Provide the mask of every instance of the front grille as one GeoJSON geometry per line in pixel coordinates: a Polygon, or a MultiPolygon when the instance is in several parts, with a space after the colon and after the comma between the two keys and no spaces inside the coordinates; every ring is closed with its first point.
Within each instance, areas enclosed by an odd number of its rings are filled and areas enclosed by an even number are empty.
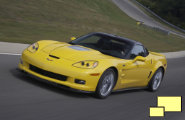
{"type": "Polygon", "coordinates": [[[67,79],[67,76],[66,76],[59,74],[47,71],[39,68],[30,64],[29,67],[29,69],[35,72],[44,76],[45,76],[59,80],[64,81],[68,80],[67,79]]]}

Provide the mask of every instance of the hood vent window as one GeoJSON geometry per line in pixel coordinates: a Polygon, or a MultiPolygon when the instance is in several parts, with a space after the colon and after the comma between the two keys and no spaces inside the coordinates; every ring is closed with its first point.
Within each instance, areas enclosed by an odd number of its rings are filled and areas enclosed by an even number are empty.
{"type": "Polygon", "coordinates": [[[61,59],[59,57],[52,55],[48,55],[51,57],[57,59],[61,59]]]}

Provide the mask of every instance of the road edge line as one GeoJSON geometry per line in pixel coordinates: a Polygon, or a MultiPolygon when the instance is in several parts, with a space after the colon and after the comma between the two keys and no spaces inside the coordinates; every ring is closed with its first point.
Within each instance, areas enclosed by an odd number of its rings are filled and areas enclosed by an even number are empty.
{"type": "Polygon", "coordinates": [[[21,56],[21,54],[13,53],[0,53],[0,55],[10,55],[21,56]]]}

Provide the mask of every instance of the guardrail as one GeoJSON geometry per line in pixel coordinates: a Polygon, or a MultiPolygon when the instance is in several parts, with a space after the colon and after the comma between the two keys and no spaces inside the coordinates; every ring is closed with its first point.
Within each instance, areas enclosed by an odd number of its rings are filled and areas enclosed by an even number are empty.
{"type": "Polygon", "coordinates": [[[185,33],[185,30],[174,25],[165,20],[152,11],[148,8],[143,5],[136,0],[131,0],[133,1],[138,4],[138,5],[142,7],[150,13],[165,23],[174,28],[184,33],[185,33]]]}
{"type": "Polygon", "coordinates": [[[149,26],[145,24],[143,24],[145,23],[141,21],[137,21],[136,24],[139,26],[141,26],[145,28],[148,28],[161,33],[167,35],[171,34],[170,33],[170,31],[166,30],[156,27],[149,26]]]}

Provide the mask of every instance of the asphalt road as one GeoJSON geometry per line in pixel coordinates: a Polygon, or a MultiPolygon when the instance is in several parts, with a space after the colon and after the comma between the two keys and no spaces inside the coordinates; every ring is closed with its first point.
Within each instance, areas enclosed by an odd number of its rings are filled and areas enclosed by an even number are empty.
{"type": "MultiPolygon", "coordinates": [[[[168,60],[168,68],[163,82],[159,90],[155,93],[149,92],[145,90],[136,90],[114,93],[106,99],[103,100],[97,99],[90,94],[84,94],[67,91],[56,87],[46,83],[40,82],[36,79],[28,76],[21,73],[16,70],[19,59],[20,56],[0,55],[0,120],[65,120],[161,120],[165,118],[150,118],[149,117],[149,106],[156,106],[157,96],[180,96],[185,97],[185,58],[173,59],[168,60]]],[[[184,120],[185,118],[184,105],[185,107],[185,102],[183,99],[183,112],[179,113],[166,113],[165,117],[168,120],[184,120]]]]}
{"type": "Polygon", "coordinates": [[[185,34],[175,31],[164,25],[163,25],[155,20],[151,17],[149,16],[145,13],[137,6],[132,2],[129,0],[112,0],[113,2],[114,3],[125,13],[129,16],[137,21],[140,21],[145,22],[143,23],[149,26],[156,27],[164,30],[169,31],[172,33],[182,37],[185,38],[185,34]]]}

